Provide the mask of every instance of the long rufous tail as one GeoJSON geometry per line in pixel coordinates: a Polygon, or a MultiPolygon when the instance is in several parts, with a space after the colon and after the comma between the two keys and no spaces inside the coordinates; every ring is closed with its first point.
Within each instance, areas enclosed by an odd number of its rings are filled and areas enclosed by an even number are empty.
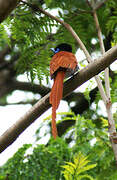
{"type": "Polygon", "coordinates": [[[58,136],[56,125],[56,109],[58,108],[61,98],[62,100],[63,92],[63,82],[65,74],[65,72],[63,71],[58,71],[56,77],[55,77],[53,86],[51,91],[50,98],[50,104],[52,104],[52,133],[54,138],[56,139],[57,134],[58,136]]]}

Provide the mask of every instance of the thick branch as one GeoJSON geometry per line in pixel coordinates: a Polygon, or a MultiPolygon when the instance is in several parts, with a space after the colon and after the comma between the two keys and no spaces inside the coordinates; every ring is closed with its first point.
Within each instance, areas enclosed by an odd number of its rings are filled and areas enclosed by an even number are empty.
{"type": "Polygon", "coordinates": [[[17,5],[19,1],[20,0],[0,0],[0,24],[6,17],[7,19],[7,17],[11,12],[17,5]]]}
{"type": "Polygon", "coordinates": [[[31,84],[30,82],[20,82],[15,80],[9,79],[3,84],[1,84],[2,88],[1,90],[0,88],[0,98],[4,96],[9,93],[10,93],[15,90],[28,91],[35,93],[37,93],[41,95],[42,97],[46,95],[46,94],[50,92],[50,88],[48,87],[43,86],[35,84],[31,84]]]}
{"type": "MultiPolygon", "coordinates": [[[[49,103],[49,94],[48,94],[39,101],[22,117],[13,125],[0,137],[0,152],[2,152],[17,139],[18,136],[29,126],[39,117],[48,109],[49,109],[51,105],[49,103]]],[[[78,73],[67,81],[65,82],[64,86],[64,90],[63,97],[67,96],[69,94],[78,87],[82,85],[82,84],[102,71],[107,67],[113,62],[117,59],[117,46],[115,46],[108,51],[100,58],[96,60],[83,69],[78,73]]]]}
{"type": "Polygon", "coordinates": [[[39,85],[33,84],[27,82],[23,82],[15,81],[15,80],[11,82],[10,85],[13,90],[17,90],[30,91],[34,93],[37,93],[41,95],[41,96],[45,96],[46,94],[50,92],[50,88],[46,87],[42,85],[43,86],[39,85]]]}

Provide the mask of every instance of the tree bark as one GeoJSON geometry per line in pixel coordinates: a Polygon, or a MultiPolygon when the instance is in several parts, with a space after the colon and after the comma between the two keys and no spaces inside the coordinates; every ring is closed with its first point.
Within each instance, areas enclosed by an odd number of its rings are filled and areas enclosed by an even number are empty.
{"type": "Polygon", "coordinates": [[[20,0],[0,0],[0,23],[4,21],[11,12],[17,5],[19,1],[20,0]]]}
{"type": "Polygon", "coordinates": [[[28,82],[21,82],[14,80],[13,79],[10,83],[10,85],[13,90],[17,90],[30,91],[34,93],[37,93],[41,95],[41,96],[45,96],[46,94],[50,92],[50,88],[48,87],[44,87],[46,86],[36,84],[32,84],[28,82]]]}
{"type": "MultiPolygon", "coordinates": [[[[49,103],[49,94],[48,94],[45,96],[39,101],[22,117],[5,132],[0,138],[0,152],[2,152],[17,139],[18,136],[29,126],[39,117],[48,109],[49,109],[51,105],[49,103]]],[[[64,87],[63,97],[65,97],[78,87],[82,85],[83,83],[87,81],[93,77],[98,74],[111,64],[117,59],[117,46],[115,46],[108,51],[100,58],[96,60],[87,66],[71,78],[67,81],[65,82],[64,87]]]]}

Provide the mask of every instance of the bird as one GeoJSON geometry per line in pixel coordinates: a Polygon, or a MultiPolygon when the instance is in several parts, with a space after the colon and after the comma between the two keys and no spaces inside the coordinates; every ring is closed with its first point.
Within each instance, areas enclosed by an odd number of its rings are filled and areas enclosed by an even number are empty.
{"type": "Polygon", "coordinates": [[[72,76],[78,69],[78,65],[77,60],[75,56],[72,52],[72,47],[71,45],[66,43],[61,43],[63,44],[59,44],[56,48],[51,48],[51,49],[54,53],[51,59],[50,64],[50,76],[54,81],[52,88],[50,93],[49,102],[52,106],[52,134],[55,140],[58,135],[56,124],[56,111],[59,105],[63,95],[63,84],[64,78],[72,76]]]}

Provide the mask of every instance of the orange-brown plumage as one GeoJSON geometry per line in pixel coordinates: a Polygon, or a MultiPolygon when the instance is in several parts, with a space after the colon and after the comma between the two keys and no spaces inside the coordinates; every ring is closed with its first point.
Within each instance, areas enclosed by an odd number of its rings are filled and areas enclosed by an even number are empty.
{"type": "Polygon", "coordinates": [[[73,69],[73,70],[75,69],[77,65],[77,61],[75,55],[73,53],[65,51],[61,51],[57,53],[52,57],[50,64],[50,76],[52,76],[60,67],[68,69],[73,69]]]}
{"type": "Polygon", "coordinates": [[[57,52],[52,58],[50,64],[50,74],[51,78],[54,78],[54,82],[53,86],[51,90],[50,97],[49,102],[50,100],[50,104],[52,104],[52,132],[54,139],[58,135],[56,125],[56,109],[58,108],[61,98],[62,100],[63,92],[63,81],[67,73],[68,74],[71,70],[71,74],[76,71],[77,67],[77,61],[75,55],[70,52],[66,51],[59,51],[61,52],[57,52]]]}

